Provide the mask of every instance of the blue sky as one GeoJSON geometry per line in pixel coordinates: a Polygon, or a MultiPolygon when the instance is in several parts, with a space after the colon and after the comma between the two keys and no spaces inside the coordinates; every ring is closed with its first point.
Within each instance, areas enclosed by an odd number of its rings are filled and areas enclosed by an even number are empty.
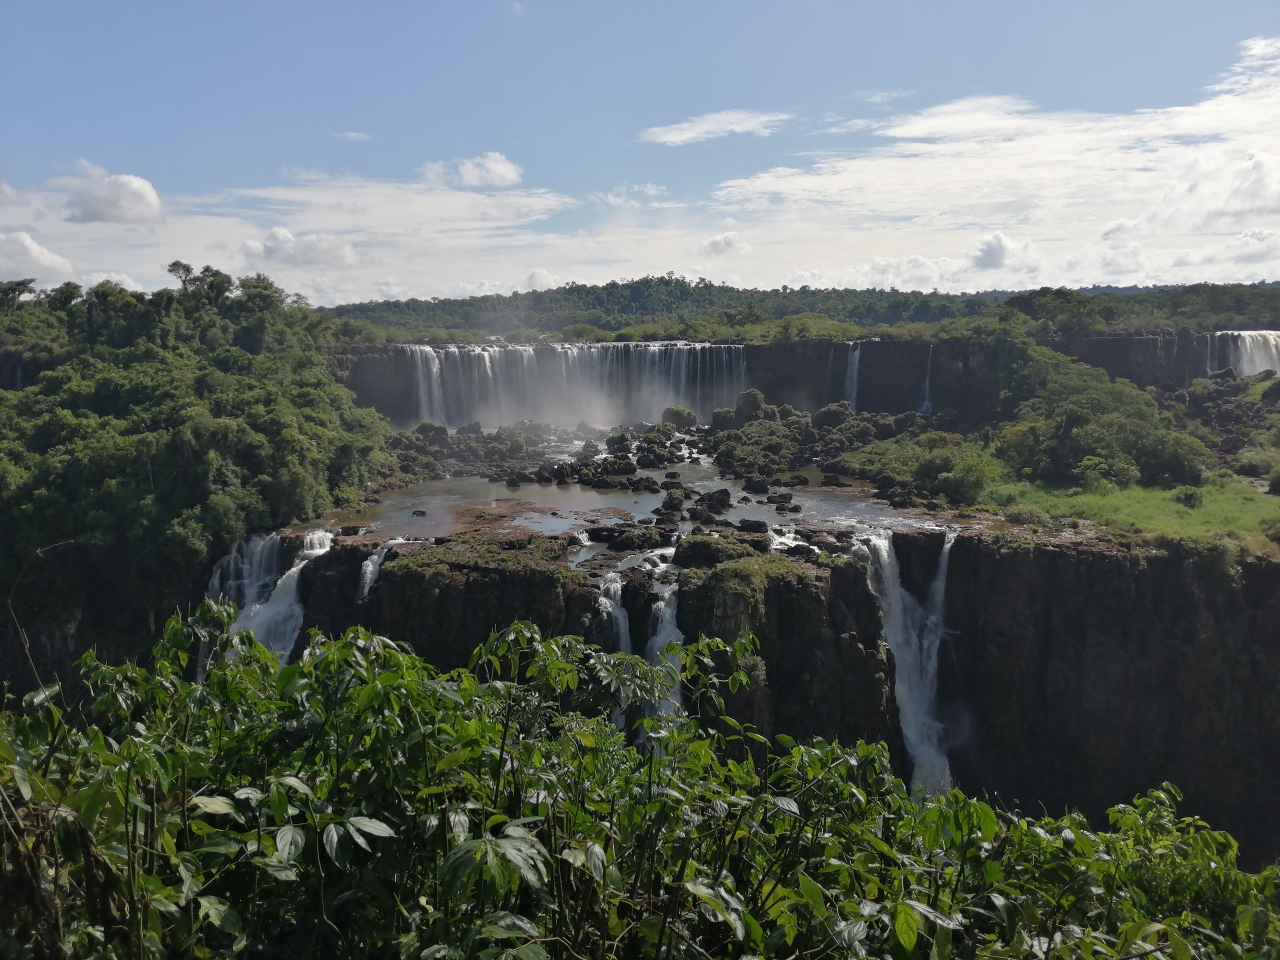
{"type": "Polygon", "coordinates": [[[241,273],[263,270],[321,303],[389,296],[460,295],[668,271],[764,287],[787,283],[948,289],[1280,278],[1280,3],[696,2],[242,3],[0,2],[8,40],[0,66],[4,135],[0,140],[0,274],[159,286],[173,257],[241,273]]]}

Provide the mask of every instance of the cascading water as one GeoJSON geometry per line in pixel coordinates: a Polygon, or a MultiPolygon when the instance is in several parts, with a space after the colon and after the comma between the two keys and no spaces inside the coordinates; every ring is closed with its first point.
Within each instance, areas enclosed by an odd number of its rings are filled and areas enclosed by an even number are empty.
{"type": "Polygon", "coordinates": [[[397,538],[387,541],[378,547],[361,565],[360,581],[357,589],[356,600],[358,602],[366,598],[379,575],[381,566],[389,549],[407,542],[397,538]]]}
{"type": "Polygon", "coordinates": [[[896,698],[904,741],[913,762],[911,787],[929,796],[937,795],[950,788],[950,774],[942,725],[935,716],[938,649],[944,632],[944,610],[947,570],[954,533],[947,533],[935,576],[923,607],[901,583],[899,564],[893,547],[891,530],[874,531],[867,542],[872,558],[872,585],[880,604],[884,636],[894,656],[896,698]]]}
{"type": "Polygon", "coordinates": [[[618,653],[632,653],[630,634],[629,615],[622,601],[622,575],[616,571],[604,575],[601,581],[600,597],[598,602],[600,611],[613,627],[615,643],[618,653]]]}
{"type": "Polygon", "coordinates": [[[282,663],[289,657],[302,624],[305,611],[297,596],[298,578],[305,563],[329,551],[334,535],[330,530],[313,530],[306,533],[303,544],[288,571],[281,575],[265,601],[250,602],[242,608],[231,632],[252,631],[258,641],[272,651],[282,663]]]}
{"type": "Polygon", "coordinates": [[[214,568],[205,595],[212,600],[224,598],[235,603],[240,610],[267,600],[284,570],[280,538],[275,535],[254,534],[237,542],[229,553],[218,561],[214,568]]]}
{"type": "Polygon", "coordinates": [[[848,401],[853,411],[857,413],[857,404],[860,358],[860,345],[854,345],[849,353],[846,366],[844,389],[844,399],[848,401]]]}
{"type": "Polygon", "coordinates": [[[612,343],[608,344],[502,345],[399,346],[410,357],[412,404],[417,418],[411,424],[397,424],[401,429],[428,420],[454,427],[477,419],[489,424],[507,424],[529,419],[571,426],[584,419],[607,425],[657,419],[667,405],[685,405],[706,421],[715,407],[730,406],[745,387],[746,355],[742,346],[686,343],[612,343]]]}
{"type": "Polygon", "coordinates": [[[1253,376],[1265,370],[1280,371],[1280,331],[1231,331],[1211,334],[1209,344],[1208,373],[1231,366],[1239,377],[1253,376]]]}
{"type": "Polygon", "coordinates": [[[933,410],[933,405],[931,399],[931,385],[932,359],[934,351],[934,347],[931,342],[929,349],[923,392],[923,399],[920,407],[919,412],[923,414],[931,414],[933,410]]]}
{"type": "Polygon", "coordinates": [[[646,659],[656,666],[664,659],[674,671],[675,678],[667,696],[656,706],[659,714],[671,714],[681,703],[680,681],[681,663],[678,653],[667,654],[663,652],[672,643],[683,645],[684,636],[676,624],[679,595],[678,581],[669,583],[655,583],[652,591],[657,597],[651,609],[651,621],[653,628],[645,653],[646,659]]]}

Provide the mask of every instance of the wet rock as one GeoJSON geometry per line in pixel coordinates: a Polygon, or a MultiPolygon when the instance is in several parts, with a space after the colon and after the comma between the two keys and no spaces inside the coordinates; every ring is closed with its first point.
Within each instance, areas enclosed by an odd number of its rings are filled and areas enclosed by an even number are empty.
{"type": "Polygon", "coordinates": [[[743,490],[747,493],[760,495],[768,492],[768,485],[767,481],[759,477],[752,477],[743,484],[743,490]]]}
{"type": "Polygon", "coordinates": [[[422,509],[416,509],[412,510],[412,517],[426,517],[426,511],[422,509]]]}
{"type": "Polygon", "coordinates": [[[738,529],[744,532],[753,533],[768,533],[768,524],[765,520],[747,519],[742,519],[738,525],[738,529]]]}
{"type": "Polygon", "coordinates": [[[788,492],[783,493],[775,493],[771,494],[766,498],[766,502],[772,504],[788,504],[792,502],[794,494],[788,492]]]}
{"type": "Polygon", "coordinates": [[[680,476],[679,472],[675,471],[672,471],[665,473],[665,480],[678,480],[680,476]]]}

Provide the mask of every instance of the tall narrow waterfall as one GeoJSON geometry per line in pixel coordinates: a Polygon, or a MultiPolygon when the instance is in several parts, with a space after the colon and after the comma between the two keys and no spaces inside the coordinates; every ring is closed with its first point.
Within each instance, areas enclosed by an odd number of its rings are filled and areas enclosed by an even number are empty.
{"type": "Polygon", "coordinates": [[[913,763],[911,786],[929,796],[937,795],[950,788],[950,774],[942,726],[935,714],[938,648],[944,632],[944,610],[947,570],[954,533],[947,533],[935,576],[923,607],[901,583],[899,565],[893,546],[891,531],[874,531],[869,542],[873,570],[872,585],[881,606],[884,637],[894,655],[896,698],[904,741],[913,763]]]}
{"type": "Polygon", "coordinates": [[[1229,366],[1234,368],[1237,375],[1243,377],[1252,376],[1266,369],[1280,372],[1280,331],[1229,331],[1209,335],[1209,373],[1229,366]]]}
{"type": "Polygon", "coordinates": [[[849,352],[846,367],[844,389],[844,399],[848,401],[853,411],[857,412],[858,386],[861,345],[854,345],[849,352]]]}
{"type": "Polygon", "coordinates": [[[629,614],[622,602],[622,575],[617,572],[611,572],[604,575],[601,581],[601,589],[599,601],[599,609],[613,627],[615,643],[618,653],[632,653],[630,634],[629,614]]]}
{"type": "Polygon", "coordinates": [[[360,578],[356,598],[357,602],[366,598],[379,575],[381,566],[389,549],[406,542],[397,538],[389,540],[382,544],[366,559],[362,562],[360,578]]]}
{"type": "Polygon", "coordinates": [[[742,346],[686,343],[613,343],[609,344],[402,346],[409,356],[412,382],[404,385],[417,416],[413,424],[396,424],[403,429],[427,419],[453,427],[478,419],[487,425],[510,424],[526,418],[571,426],[585,419],[600,426],[657,419],[666,406],[681,405],[693,410],[703,420],[708,420],[714,407],[731,406],[745,386],[746,354],[742,346]]]}
{"type": "Polygon", "coordinates": [[[683,644],[684,636],[677,626],[679,591],[678,582],[665,584],[655,583],[652,591],[657,597],[651,610],[651,621],[653,628],[645,655],[647,660],[656,665],[663,659],[674,669],[676,678],[667,696],[657,707],[659,713],[671,713],[681,702],[680,680],[681,662],[678,654],[663,654],[670,643],[683,644]]]}
{"type": "Polygon", "coordinates": [[[934,352],[934,347],[932,343],[930,344],[926,370],[926,375],[923,388],[923,397],[919,412],[925,414],[931,414],[933,411],[933,406],[931,398],[931,385],[932,359],[934,352]]]}
{"type": "Polygon", "coordinates": [[[306,533],[303,545],[296,556],[290,569],[280,576],[267,598],[246,603],[232,628],[233,632],[251,630],[258,641],[272,651],[282,663],[289,657],[302,624],[305,611],[297,596],[298,579],[302,569],[308,561],[328,551],[332,543],[333,533],[327,530],[313,530],[306,533]]]}

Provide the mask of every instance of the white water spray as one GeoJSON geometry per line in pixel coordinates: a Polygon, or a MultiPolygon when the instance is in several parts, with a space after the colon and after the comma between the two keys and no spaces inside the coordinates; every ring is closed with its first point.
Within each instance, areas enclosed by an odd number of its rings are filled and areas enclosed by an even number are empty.
{"type": "Polygon", "coordinates": [[[412,381],[408,386],[416,418],[411,427],[426,419],[454,427],[478,418],[485,423],[510,424],[527,418],[571,426],[584,418],[604,424],[656,419],[667,405],[678,404],[689,408],[706,421],[715,407],[730,406],[745,387],[746,355],[743,346],[687,343],[612,343],[593,344],[400,346],[409,356],[412,381]]]}
{"type": "Polygon", "coordinates": [[[857,410],[858,385],[860,361],[860,345],[854,345],[849,353],[846,366],[844,389],[844,399],[849,402],[851,408],[856,414],[857,410]]]}
{"type": "Polygon", "coordinates": [[[657,666],[663,659],[674,671],[675,678],[667,695],[657,706],[658,714],[670,714],[681,704],[680,677],[682,664],[678,653],[663,653],[671,643],[683,646],[684,636],[676,624],[679,595],[678,581],[665,584],[655,582],[652,591],[657,597],[650,612],[653,629],[645,654],[647,660],[657,666]]]}
{"type": "Polygon", "coordinates": [[[381,566],[389,550],[407,541],[396,538],[387,541],[379,546],[361,565],[360,580],[356,596],[357,603],[366,598],[379,575],[381,566]]]}
{"type": "Polygon", "coordinates": [[[1211,334],[1209,344],[1209,372],[1231,366],[1239,377],[1249,377],[1268,369],[1280,372],[1280,331],[1230,331],[1211,334]]]}
{"type": "Polygon", "coordinates": [[[872,586],[880,603],[884,636],[894,655],[896,700],[905,744],[913,762],[911,786],[927,796],[938,795],[950,788],[951,782],[942,724],[936,719],[937,660],[940,641],[945,632],[943,620],[947,571],[954,533],[947,533],[935,576],[923,607],[902,584],[897,556],[893,548],[891,530],[873,531],[868,543],[872,559],[872,586]]]}
{"type": "Polygon", "coordinates": [[[232,633],[247,630],[252,631],[259,642],[271,650],[283,664],[291,653],[305,614],[304,606],[297,599],[298,578],[305,563],[329,551],[334,535],[330,530],[313,530],[306,533],[303,545],[296,556],[290,569],[280,576],[269,596],[264,602],[253,602],[244,607],[232,628],[232,633]]]}
{"type": "Polygon", "coordinates": [[[617,572],[611,572],[604,575],[601,581],[600,597],[598,603],[601,613],[606,616],[613,627],[615,643],[618,652],[630,654],[632,650],[630,634],[629,615],[622,601],[622,575],[617,572]]]}

